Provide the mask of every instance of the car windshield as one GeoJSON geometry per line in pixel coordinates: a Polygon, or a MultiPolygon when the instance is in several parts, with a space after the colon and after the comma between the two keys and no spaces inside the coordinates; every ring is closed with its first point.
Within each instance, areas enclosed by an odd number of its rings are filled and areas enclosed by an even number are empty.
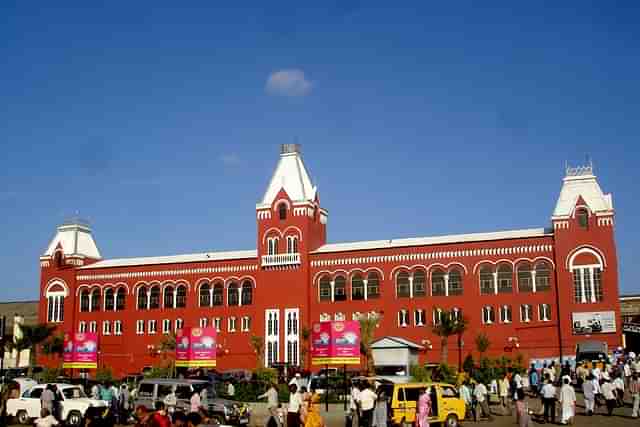
{"type": "Polygon", "coordinates": [[[72,399],[85,398],[87,397],[81,388],[77,387],[67,387],[62,390],[65,399],[72,399]]]}

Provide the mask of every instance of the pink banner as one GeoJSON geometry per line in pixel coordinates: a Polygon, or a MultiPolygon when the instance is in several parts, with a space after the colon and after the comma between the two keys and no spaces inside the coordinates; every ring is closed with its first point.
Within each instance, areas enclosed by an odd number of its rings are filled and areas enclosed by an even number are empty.
{"type": "Polygon", "coordinates": [[[63,363],[65,364],[72,363],[73,361],[74,350],[72,334],[66,333],[64,334],[63,351],[63,363]]]}
{"type": "Polygon", "coordinates": [[[335,321],[333,322],[322,322],[314,323],[312,328],[311,337],[312,342],[311,349],[312,364],[316,365],[337,364],[360,364],[360,326],[358,321],[335,321]]]}
{"type": "Polygon", "coordinates": [[[97,368],[97,361],[98,341],[96,333],[76,333],[71,336],[66,333],[64,339],[63,368],[80,368],[93,369],[97,368]]]}
{"type": "Polygon", "coordinates": [[[178,331],[176,339],[176,366],[183,367],[216,367],[216,344],[217,332],[215,328],[210,327],[208,328],[185,328],[178,331]]]}

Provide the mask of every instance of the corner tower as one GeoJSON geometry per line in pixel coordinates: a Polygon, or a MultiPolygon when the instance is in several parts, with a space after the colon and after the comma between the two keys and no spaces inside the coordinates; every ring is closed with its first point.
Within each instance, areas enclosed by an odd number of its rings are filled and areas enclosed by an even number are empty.
{"type": "Polygon", "coordinates": [[[617,259],[614,231],[614,213],[612,195],[603,192],[593,171],[593,165],[574,167],[567,167],[561,190],[552,217],[555,245],[555,254],[559,302],[558,307],[560,325],[570,325],[562,329],[563,354],[570,355],[575,349],[575,344],[586,339],[607,342],[610,349],[621,345],[621,325],[618,300],[619,294],[617,259]]]}

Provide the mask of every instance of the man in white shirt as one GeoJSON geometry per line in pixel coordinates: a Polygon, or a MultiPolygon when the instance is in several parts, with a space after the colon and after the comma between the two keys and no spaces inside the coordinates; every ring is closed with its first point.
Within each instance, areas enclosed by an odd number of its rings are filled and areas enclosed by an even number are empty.
{"type": "Polygon", "coordinates": [[[556,389],[553,385],[548,374],[545,378],[545,383],[541,391],[542,398],[544,410],[544,422],[551,422],[555,424],[555,411],[556,389]]]}
{"type": "Polygon", "coordinates": [[[350,403],[350,407],[352,427],[359,427],[359,408],[360,392],[359,385],[355,382],[351,386],[350,403]]]}
{"type": "Polygon", "coordinates": [[[488,418],[490,421],[494,419],[493,418],[490,412],[488,404],[487,399],[488,392],[486,386],[482,383],[478,383],[474,389],[473,394],[481,408],[484,416],[488,418]]]}
{"type": "Polygon", "coordinates": [[[361,411],[361,417],[360,421],[362,426],[370,426],[374,407],[377,396],[373,391],[370,384],[365,384],[363,389],[361,389],[359,399],[359,403],[361,411]]]}
{"type": "Polygon", "coordinates": [[[258,399],[267,398],[267,406],[270,416],[267,420],[266,425],[271,417],[274,419],[279,427],[281,426],[280,418],[278,415],[278,408],[279,404],[278,397],[278,392],[275,384],[271,384],[270,388],[263,394],[257,397],[258,399]]]}
{"type": "Polygon", "coordinates": [[[302,396],[296,384],[290,384],[289,387],[290,394],[289,397],[289,402],[287,410],[287,419],[286,423],[287,427],[300,427],[300,411],[302,403],[302,396]]]}

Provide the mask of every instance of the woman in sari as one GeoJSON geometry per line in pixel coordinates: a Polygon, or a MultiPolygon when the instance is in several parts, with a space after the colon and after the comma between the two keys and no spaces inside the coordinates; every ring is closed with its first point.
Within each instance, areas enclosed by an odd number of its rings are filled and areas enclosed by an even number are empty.
{"type": "Polygon", "coordinates": [[[325,427],[324,421],[319,412],[320,400],[320,396],[315,393],[311,395],[306,416],[304,422],[304,427],[325,427]]]}
{"type": "Polygon", "coordinates": [[[428,418],[431,412],[431,398],[425,387],[420,390],[420,394],[418,402],[418,407],[416,423],[416,427],[428,427],[429,423],[428,418]]]}

